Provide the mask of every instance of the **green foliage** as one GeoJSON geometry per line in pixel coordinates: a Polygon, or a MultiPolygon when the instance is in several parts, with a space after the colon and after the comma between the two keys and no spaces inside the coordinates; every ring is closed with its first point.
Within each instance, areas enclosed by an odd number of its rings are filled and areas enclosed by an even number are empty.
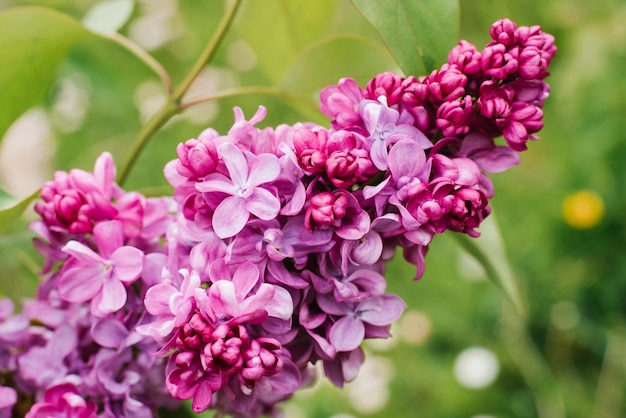
{"type": "Polygon", "coordinates": [[[32,201],[39,197],[39,190],[27,197],[21,200],[13,198],[0,188],[0,234],[4,233],[10,225],[20,217],[32,201]]]}
{"type": "Polygon", "coordinates": [[[419,1],[403,0],[380,1],[376,0],[350,0],[376,29],[406,75],[423,75],[437,68],[446,61],[448,52],[459,40],[459,29],[460,9],[458,0],[425,0],[419,1]]]}
{"type": "Polygon", "coordinates": [[[0,136],[1,138],[14,120],[31,107],[41,102],[47,95],[51,85],[56,77],[56,70],[71,46],[80,40],[91,36],[90,32],[71,17],[53,10],[35,7],[27,7],[13,9],[0,13],[0,90],[0,102],[11,103],[11,106],[5,106],[0,114],[0,136]]]}

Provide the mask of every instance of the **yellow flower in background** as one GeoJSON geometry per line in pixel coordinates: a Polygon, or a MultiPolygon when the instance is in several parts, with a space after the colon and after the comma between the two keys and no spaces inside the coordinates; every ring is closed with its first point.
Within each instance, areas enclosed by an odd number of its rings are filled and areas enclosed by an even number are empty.
{"type": "Polygon", "coordinates": [[[602,198],[595,192],[587,190],[581,190],[568,195],[564,200],[562,210],[563,217],[566,223],[573,228],[580,229],[586,229],[591,228],[599,224],[604,214],[604,204],[602,198]]]}

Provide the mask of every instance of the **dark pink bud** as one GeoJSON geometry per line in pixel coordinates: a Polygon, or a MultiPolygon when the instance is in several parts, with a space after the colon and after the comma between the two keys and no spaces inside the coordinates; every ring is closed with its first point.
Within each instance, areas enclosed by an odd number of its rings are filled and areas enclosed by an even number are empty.
{"type": "Polygon", "coordinates": [[[373,166],[368,150],[364,148],[362,141],[356,137],[354,133],[347,131],[336,131],[330,137],[327,146],[326,173],[331,182],[338,188],[347,189],[358,181],[364,181],[368,179],[377,171],[373,166]]]}
{"type": "Polygon", "coordinates": [[[537,139],[531,134],[540,130],[543,126],[543,111],[539,107],[522,102],[513,102],[511,113],[509,118],[495,121],[503,128],[503,134],[506,142],[514,151],[523,151],[527,149],[526,142],[529,139],[537,139]]]}
{"type": "Polygon", "coordinates": [[[480,88],[480,95],[477,102],[478,108],[482,115],[490,119],[506,118],[510,115],[512,92],[509,90],[502,88],[491,80],[488,80],[483,83],[480,88]]]}
{"type": "Polygon", "coordinates": [[[386,97],[388,105],[391,106],[400,103],[403,91],[402,86],[403,79],[394,73],[392,72],[385,72],[379,74],[368,83],[366,88],[365,95],[365,99],[377,100],[381,96],[386,97]]]}
{"type": "Polygon", "coordinates": [[[184,143],[180,143],[177,147],[178,161],[176,168],[177,172],[182,176],[192,179],[197,179],[202,178],[214,171],[218,163],[218,157],[215,144],[209,139],[203,140],[191,139],[184,143]]]}
{"type": "Polygon", "coordinates": [[[348,203],[347,198],[341,194],[336,195],[330,192],[321,192],[311,198],[311,203],[305,214],[305,227],[310,230],[312,230],[312,221],[324,228],[332,225],[337,221],[341,220],[346,214],[348,203]]]}
{"type": "Polygon", "coordinates": [[[435,70],[424,81],[427,86],[433,100],[440,102],[452,101],[462,97],[465,93],[465,86],[467,82],[467,77],[459,70],[453,67],[449,68],[446,68],[439,71],[435,70]]]}
{"type": "Polygon", "coordinates": [[[401,102],[403,106],[409,108],[413,106],[423,105],[427,100],[429,94],[427,85],[417,80],[414,76],[410,76],[403,80],[402,85],[402,89],[403,93],[402,95],[401,102]]]}
{"type": "Polygon", "coordinates": [[[490,34],[493,40],[498,43],[502,44],[506,46],[510,46],[516,43],[518,39],[518,35],[516,31],[517,27],[515,23],[510,20],[505,18],[497,21],[491,26],[490,30],[490,34]]]}
{"type": "Polygon", "coordinates": [[[448,64],[456,68],[463,73],[467,75],[478,75],[481,71],[480,59],[481,55],[474,45],[462,39],[460,43],[451,50],[448,57],[448,64]]]}
{"type": "Polygon", "coordinates": [[[459,232],[464,232],[473,237],[479,236],[479,233],[475,230],[486,217],[490,214],[491,210],[488,204],[487,198],[481,191],[470,188],[461,188],[455,192],[452,207],[447,216],[447,225],[448,229],[459,232]]]}
{"type": "Polygon", "coordinates": [[[310,129],[305,127],[297,130],[294,134],[293,141],[297,159],[299,164],[302,169],[310,173],[322,173],[325,169],[326,156],[324,150],[328,137],[328,132],[323,129],[314,132],[310,129]]]}
{"type": "Polygon", "coordinates": [[[533,46],[529,46],[522,49],[519,58],[519,74],[521,79],[526,80],[543,79],[548,75],[547,70],[547,61],[543,58],[541,53],[537,47],[533,46]]]}
{"type": "Polygon", "coordinates": [[[490,44],[481,52],[481,68],[484,74],[502,80],[516,73],[518,66],[518,62],[514,55],[516,54],[509,52],[504,44],[490,44]]]}
{"type": "Polygon", "coordinates": [[[468,124],[474,112],[474,110],[471,96],[467,95],[460,101],[443,102],[437,111],[436,126],[441,129],[444,137],[450,137],[466,133],[470,130],[468,124]]]}

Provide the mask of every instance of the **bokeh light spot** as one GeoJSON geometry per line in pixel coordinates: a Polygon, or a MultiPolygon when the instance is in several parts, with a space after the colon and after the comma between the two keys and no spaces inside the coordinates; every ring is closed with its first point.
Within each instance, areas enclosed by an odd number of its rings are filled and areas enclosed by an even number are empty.
{"type": "Polygon", "coordinates": [[[499,363],[497,358],[490,350],[479,347],[470,347],[460,353],[456,359],[454,365],[454,374],[458,382],[465,387],[475,389],[484,388],[494,382],[499,372],[499,363]]]}
{"type": "Polygon", "coordinates": [[[582,190],[571,194],[566,197],[563,203],[562,211],[563,217],[566,223],[573,228],[580,229],[586,229],[591,228],[599,224],[604,214],[604,204],[602,199],[597,193],[587,190],[582,190]]]}

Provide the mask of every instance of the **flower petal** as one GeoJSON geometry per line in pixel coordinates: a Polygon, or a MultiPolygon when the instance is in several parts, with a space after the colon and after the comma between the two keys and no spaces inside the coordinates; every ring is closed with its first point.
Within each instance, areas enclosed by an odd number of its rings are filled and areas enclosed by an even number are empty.
{"type": "Polygon", "coordinates": [[[59,280],[59,295],[65,300],[71,302],[82,302],[93,298],[102,288],[102,282],[104,274],[103,265],[96,265],[94,266],[79,266],[65,270],[59,280]]]}
{"type": "Polygon", "coordinates": [[[126,283],[129,283],[134,281],[140,276],[144,266],[145,255],[142,251],[134,247],[129,246],[125,246],[117,249],[111,256],[111,261],[113,264],[114,272],[118,279],[126,283]]]}
{"type": "Polygon", "coordinates": [[[110,313],[115,312],[123,307],[127,298],[127,294],[125,286],[117,279],[112,278],[104,280],[101,293],[100,292],[101,298],[97,306],[100,311],[104,313],[110,313]]]}
{"type": "Polygon", "coordinates": [[[248,186],[252,187],[273,181],[280,175],[280,164],[278,159],[275,155],[264,153],[255,157],[251,162],[248,179],[248,186]]]}
{"type": "Polygon", "coordinates": [[[230,196],[222,201],[218,206],[213,214],[212,223],[213,229],[217,236],[223,239],[231,237],[240,232],[244,227],[249,218],[249,211],[247,210],[245,205],[246,201],[238,196],[230,196]]]}
{"type": "Polygon", "coordinates": [[[280,209],[280,202],[277,197],[267,190],[258,187],[253,190],[251,195],[245,200],[245,209],[257,217],[264,220],[270,220],[276,218],[280,209]]]}
{"type": "Polygon", "coordinates": [[[359,347],[363,340],[365,333],[363,322],[359,319],[351,315],[343,317],[333,324],[329,333],[329,340],[338,352],[342,352],[351,351],[359,347]]]}
{"type": "Polygon", "coordinates": [[[247,183],[249,171],[246,159],[243,153],[234,143],[227,142],[219,146],[218,151],[224,162],[228,171],[233,184],[237,186],[243,186],[247,183]]]}

